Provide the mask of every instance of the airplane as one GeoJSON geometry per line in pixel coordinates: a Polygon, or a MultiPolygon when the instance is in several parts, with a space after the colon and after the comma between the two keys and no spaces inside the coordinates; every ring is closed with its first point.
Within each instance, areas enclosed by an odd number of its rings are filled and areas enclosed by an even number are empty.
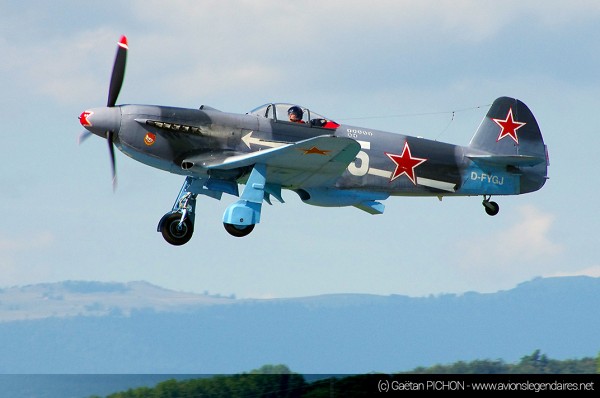
{"type": "Polygon", "coordinates": [[[220,200],[224,192],[239,198],[224,211],[223,226],[234,237],[246,237],[261,220],[263,202],[272,204],[272,197],[283,204],[282,189],[294,191],[305,204],[328,207],[353,206],[372,215],[383,214],[385,205],[380,202],[392,196],[432,196],[441,199],[446,196],[482,196],[485,212],[492,216],[499,212],[499,205],[491,200],[492,196],[515,195],[537,191],[546,183],[549,163],[548,151],[534,115],[522,101],[507,96],[495,99],[467,147],[418,137],[341,124],[299,105],[283,103],[267,103],[245,114],[227,113],[205,105],[192,109],[154,105],[116,105],[124,78],[128,48],[127,36],[122,36],[117,47],[106,106],[89,109],[81,113],[78,120],[86,130],[80,135],[80,141],[93,134],[107,139],[114,186],[116,182],[115,146],[126,155],[144,164],[186,177],[170,211],[160,219],[157,229],[168,243],[178,246],[188,242],[194,233],[197,196],[202,195],[220,200]],[[239,184],[244,186],[240,195],[239,184]]]}

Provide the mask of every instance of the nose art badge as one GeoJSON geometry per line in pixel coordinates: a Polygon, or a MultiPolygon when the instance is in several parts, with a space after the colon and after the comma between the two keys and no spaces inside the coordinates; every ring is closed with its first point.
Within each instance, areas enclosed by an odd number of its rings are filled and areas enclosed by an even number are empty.
{"type": "Polygon", "coordinates": [[[148,146],[152,146],[155,142],[156,138],[155,134],[149,132],[145,135],[144,139],[144,143],[148,146]]]}

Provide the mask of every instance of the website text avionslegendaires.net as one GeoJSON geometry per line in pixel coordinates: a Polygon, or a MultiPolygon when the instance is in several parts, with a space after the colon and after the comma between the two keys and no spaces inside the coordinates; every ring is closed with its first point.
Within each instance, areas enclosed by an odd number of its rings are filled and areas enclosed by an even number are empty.
{"type": "Polygon", "coordinates": [[[497,378],[490,380],[484,376],[470,375],[467,378],[457,374],[454,379],[446,377],[442,379],[435,379],[435,375],[430,375],[432,377],[424,381],[422,377],[410,378],[382,378],[377,381],[377,392],[427,391],[528,391],[532,392],[553,391],[585,391],[592,392],[596,391],[596,382],[598,377],[583,375],[577,375],[577,381],[570,377],[566,380],[560,376],[554,376],[553,380],[548,379],[541,381],[539,377],[534,377],[530,380],[521,378],[518,380],[514,381],[507,377],[503,380],[496,380],[497,378]]]}

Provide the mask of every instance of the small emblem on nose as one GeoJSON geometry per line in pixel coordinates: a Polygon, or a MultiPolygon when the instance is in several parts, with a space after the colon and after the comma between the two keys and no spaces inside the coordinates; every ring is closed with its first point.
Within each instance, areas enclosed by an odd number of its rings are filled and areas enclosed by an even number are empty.
{"type": "Polygon", "coordinates": [[[152,146],[155,142],[156,138],[155,134],[149,132],[145,135],[144,139],[144,143],[148,146],[152,146]]]}

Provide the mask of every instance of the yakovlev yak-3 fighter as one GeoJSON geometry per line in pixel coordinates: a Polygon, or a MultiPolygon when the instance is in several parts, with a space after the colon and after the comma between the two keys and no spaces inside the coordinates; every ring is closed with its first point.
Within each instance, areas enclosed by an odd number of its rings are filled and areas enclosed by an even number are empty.
{"type": "Polygon", "coordinates": [[[124,79],[128,43],[124,35],[119,42],[110,84],[107,106],[84,111],[78,119],[86,130],[83,139],[92,133],[108,140],[114,182],[116,177],[114,146],[131,158],[153,167],[184,176],[185,180],[171,210],[162,217],[157,227],[166,241],[174,245],[186,244],[193,235],[197,195],[205,195],[219,200],[224,192],[240,198],[226,209],[223,216],[224,227],[233,237],[247,236],[261,220],[262,204],[274,198],[283,203],[282,189],[293,190],[307,204],[333,207],[352,206],[371,214],[382,214],[385,206],[380,202],[391,196],[483,196],[483,206],[488,215],[497,215],[499,204],[490,200],[493,195],[516,195],[540,190],[547,179],[548,155],[538,124],[529,108],[522,101],[506,97],[496,98],[468,146],[459,146],[411,136],[340,124],[307,108],[291,104],[272,103],[261,106],[245,114],[226,113],[208,106],[192,109],[147,105],[115,105],[124,79]],[[240,195],[238,184],[244,185],[240,195]]]}

